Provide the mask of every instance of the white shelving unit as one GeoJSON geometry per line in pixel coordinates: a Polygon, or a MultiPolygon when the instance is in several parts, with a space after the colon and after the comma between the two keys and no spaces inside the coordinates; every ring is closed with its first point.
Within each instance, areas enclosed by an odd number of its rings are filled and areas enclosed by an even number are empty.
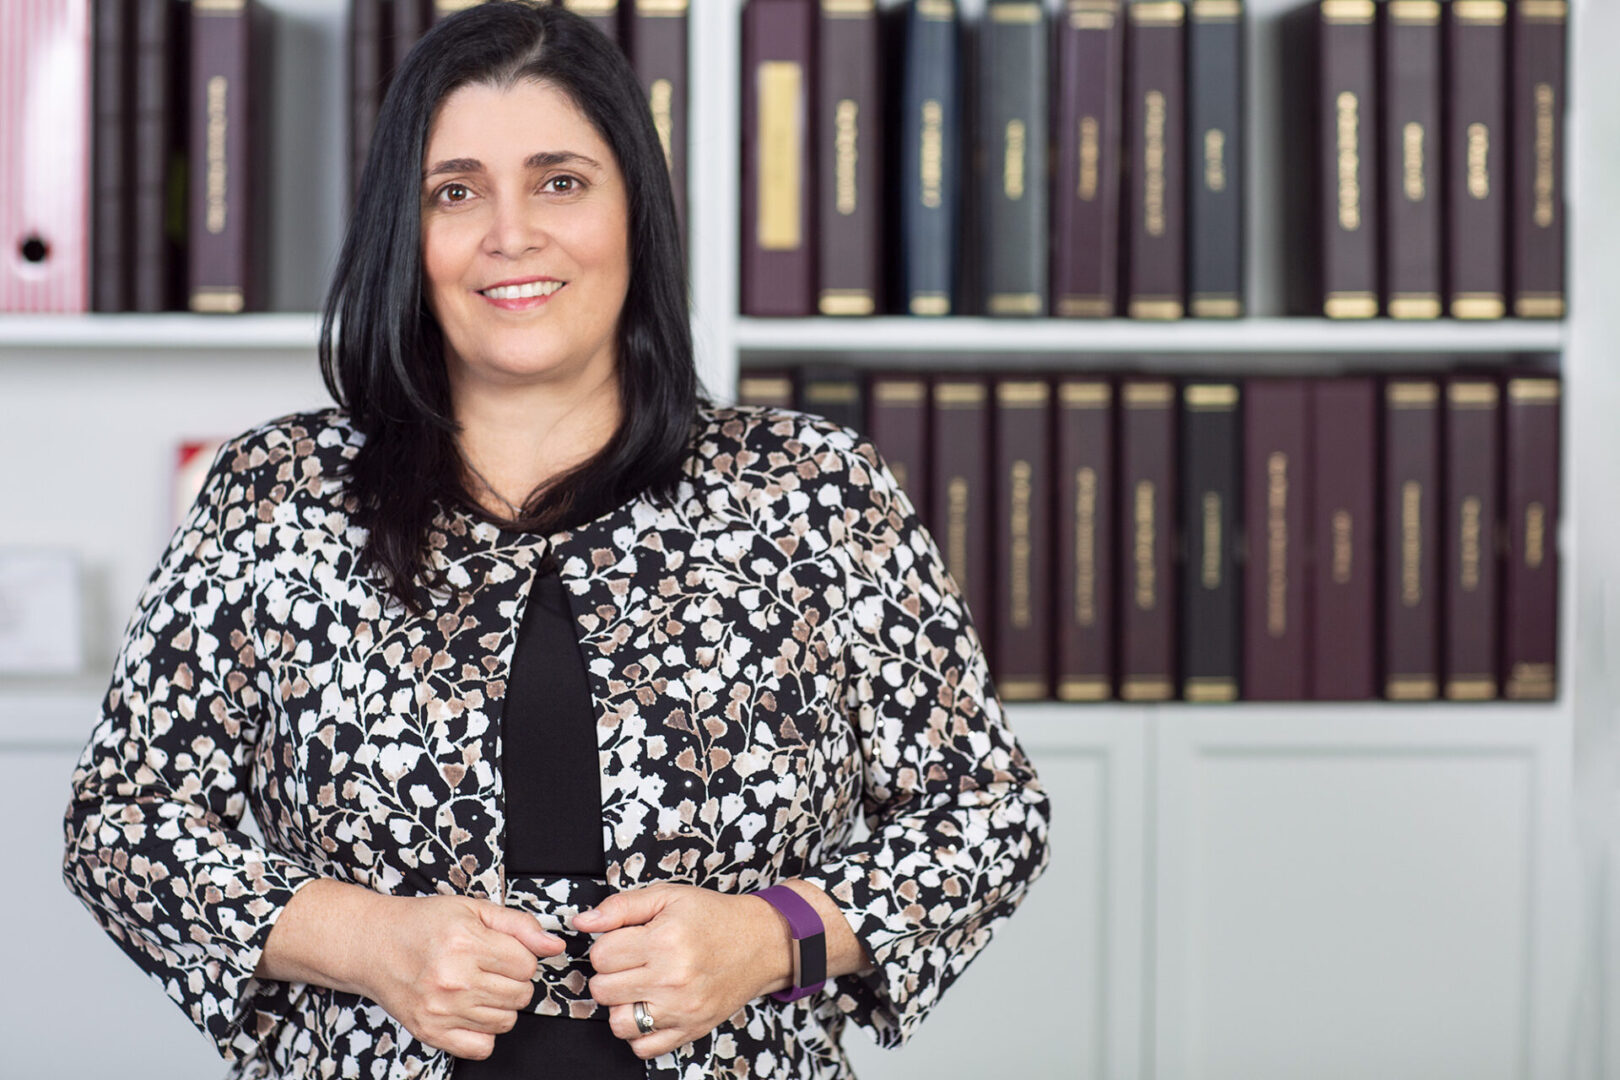
{"type": "MultiPolygon", "coordinates": [[[[963,976],[907,1049],[886,1055],[854,1033],[845,1040],[864,1080],[992,1075],[1176,1080],[1318,1076],[1596,1078],[1620,1072],[1620,894],[1614,881],[1620,762],[1607,651],[1620,637],[1620,512],[1611,484],[1620,456],[1620,370],[1611,355],[1620,335],[1620,224],[1610,208],[1620,151],[1620,73],[1603,44],[1620,36],[1620,9],[1604,0],[1574,0],[1569,127],[1572,316],[1566,323],[1338,323],[1281,317],[1279,190],[1289,180],[1276,158],[1276,17],[1295,0],[1250,0],[1250,319],[1159,324],[1041,320],[762,320],[737,317],[739,0],[692,0],[690,180],[694,326],[704,381],[716,398],[730,399],[739,367],[836,358],[869,365],[1268,372],[1522,363],[1556,367],[1566,375],[1562,698],[1550,704],[1025,705],[1008,713],[1054,797],[1053,867],[997,941],[963,976]]],[[[8,894],[7,925],[44,929],[59,954],[43,979],[0,985],[0,1012],[36,1036],[0,1047],[0,1075],[218,1076],[223,1067],[187,1023],[80,912],[56,878],[68,774],[89,730],[123,621],[171,526],[167,485],[176,442],[234,433],[275,414],[326,403],[314,361],[319,295],[336,255],[342,212],[344,14],[338,0],[265,0],[277,13],[273,303],[282,313],[247,316],[0,317],[1,546],[70,547],[84,564],[90,637],[82,676],[0,682],[0,787],[19,826],[22,887],[8,894]],[[89,1045],[55,1003],[78,999],[88,981],[119,1036],[89,1045]]],[[[41,934],[15,929],[0,937],[0,963],[20,971],[41,934]]]]}

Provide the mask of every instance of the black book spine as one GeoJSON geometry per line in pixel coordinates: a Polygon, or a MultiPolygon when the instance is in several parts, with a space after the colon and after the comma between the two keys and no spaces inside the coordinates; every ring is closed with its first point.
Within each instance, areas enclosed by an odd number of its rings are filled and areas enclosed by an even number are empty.
{"type": "Polygon", "coordinates": [[[133,303],[135,311],[158,312],[180,307],[184,293],[186,274],[186,231],[187,129],[189,77],[189,22],[182,7],[172,0],[136,0],[136,37],[134,111],[132,227],[134,264],[133,303]]]}
{"type": "Polygon", "coordinates": [[[1127,149],[1124,168],[1126,217],[1125,284],[1128,316],[1141,319],[1179,319],[1185,315],[1186,247],[1185,133],[1186,129],[1185,4],[1178,0],[1137,0],[1128,6],[1126,85],[1127,149]]]}
{"type": "Polygon", "coordinates": [[[980,178],[974,186],[980,206],[978,218],[983,230],[983,312],[991,316],[1045,315],[1048,304],[1048,50],[1045,20],[1041,4],[1030,0],[992,0],[986,10],[980,38],[979,120],[980,178]]]}
{"type": "Polygon", "coordinates": [[[1189,383],[1182,390],[1182,519],[1184,560],[1182,566],[1182,697],[1193,702],[1230,702],[1238,697],[1242,634],[1242,599],[1237,552],[1241,511],[1241,436],[1240,389],[1235,383],[1189,383]]]}
{"type": "Polygon", "coordinates": [[[1189,313],[1195,317],[1241,317],[1244,313],[1245,246],[1244,23],[1243,0],[1192,0],[1188,7],[1187,55],[1188,87],[1188,273],[1189,313]]]}
{"type": "Polygon", "coordinates": [[[961,142],[961,108],[959,96],[959,30],[954,0],[913,0],[906,23],[902,74],[900,133],[900,179],[901,293],[904,310],[914,315],[948,315],[956,312],[954,278],[958,256],[961,142]]]}
{"type": "Polygon", "coordinates": [[[857,431],[864,430],[865,420],[860,374],[854,369],[840,365],[825,364],[801,367],[798,400],[802,409],[857,431]]]}

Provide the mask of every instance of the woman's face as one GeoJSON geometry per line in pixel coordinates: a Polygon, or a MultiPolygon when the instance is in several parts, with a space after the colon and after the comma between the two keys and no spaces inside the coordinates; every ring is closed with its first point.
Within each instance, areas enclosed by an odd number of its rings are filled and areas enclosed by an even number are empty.
{"type": "Polygon", "coordinates": [[[506,384],[606,379],[614,370],[616,328],[629,280],[628,199],[625,182],[611,149],[565,93],[548,84],[525,79],[506,91],[478,84],[461,87],[443,101],[429,131],[423,171],[421,225],[426,301],[442,328],[452,385],[471,379],[506,384]]]}

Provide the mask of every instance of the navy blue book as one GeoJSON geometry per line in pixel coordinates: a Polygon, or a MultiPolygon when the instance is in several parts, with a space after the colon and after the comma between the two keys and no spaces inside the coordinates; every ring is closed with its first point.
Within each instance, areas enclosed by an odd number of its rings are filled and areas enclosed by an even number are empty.
{"type": "Polygon", "coordinates": [[[1244,157],[1243,6],[1241,0],[1195,0],[1188,6],[1187,50],[1189,161],[1187,246],[1190,312],[1195,317],[1241,317],[1244,313],[1245,246],[1244,241],[1245,180],[1244,157]]]}
{"type": "Polygon", "coordinates": [[[957,312],[955,281],[960,237],[960,192],[961,124],[959,27],[955,0],[912,0],[905,17],[900,96],[900,278],[903,309],[913,315],[949,315],[957,312]]]}

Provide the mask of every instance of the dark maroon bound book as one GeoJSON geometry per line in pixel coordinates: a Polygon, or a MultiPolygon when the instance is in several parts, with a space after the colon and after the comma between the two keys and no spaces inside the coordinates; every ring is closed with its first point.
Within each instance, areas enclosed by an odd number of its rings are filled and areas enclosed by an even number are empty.
{"type": "Polygon", "coordinates": [[[1056,693],[1065,701],[1098,701],[1114,696],[1114,547],[1115,436],[1113,387],[1106,378],[1067,375],[1056,382],[1056,522],[1055,573],[1056,693]]]}
{"type": "Polygon", "coordinates": [[[632,62],[647,98],[669,169],[684,249],[687,245],[687,184],[689,72],[687,41],[688,31],[688,0],[635,0],[626,25],[627,44],[632,62]]]}
{"type": "Polygon", "coordinates": [[[1376,637],[1378,502],[1378,385],[1370,378],[1333,378],[1310,381],[1311,535],[1311,591],[1307,608],[1309,624],[1309,697],[1318,700],[1365,700],[1378,697],[1376,637]]]}
{"type": "Polygon", "coordinates": [[[1044,379],[1000,379],[995,386],[995,602],[993,671],[1001,698],[1010,701],[1042,700],[1051,697],[1050,569],[1051,565],[1051,387],[1044,379]]]}
{"type": "Polygon", "coordinates": [[[1465,0],[1446,4],[1446,38],[1445,143],[1448,228],[1447,267],[1448,312],[1455,318],[1494,319],[1506,315],[1508,201],[1506,195],[1508,141],[1507,134],[1507,3],[1503,0],[1465,0]]]}
{"type": "Polygon", "coordinates": [[[822,0],[818,19],[816,138],[815,156],[818,169],[818,311],[824,315],[870,315],[882,310],[882,240],[884,233],[882,208],[883,98],[880,28],[875,2],[868,0],[822,0]]]}
{"type": "Polygon", "coordinates": [[[1176,403],[1175,385],[1167,380],[1132,379],[1120,384],[1120,509],[1118,535],[1121,552],[1119,638],[1119,695],[1127,701],[1163,701],[1173,696],[1176,667],[1176,606],[1174,566],[1176,472],[1175,451],[1176,403]]]}
{"type": "Polygon", "coordinates": [[[1433,0],[1394,0],[1383,7],[1382,42],[1382,86],[1384,113],[1380,134],[1381,152],[1385,312],[1400,319],[1434,319],[1442,314],[1442,236],[1441,9],[1433,0]]]}
{"type": "Polygon", "coordinates": [[[1445,472],[1444,571],[1443,694],[1450,700],[1488,700],[1497,697],[1498,568],[1497,547],[1500,412],[1498,383],[1494,378],[1454,376],[1445,382],[1444,468],[1445,472]]]}
{"type": "Polygon", "coordinates": [[[994,654],[991,564],[990,411],[987,384],[978,378],[952,376],[937,378],[933,386],[931,512],[931,530],[950,573],[967,598],[972,620],[990,656],[994,654]]]}
{"type": "Polygon", "coordinates": [[[1119,0],[1068,0],[1055,26],[1058,94],[1052,106],[1056,160],[1053,164],[1051,282],[1054,315],[1075,317],[1112,317],[1117,312],[1123,73],[1125,29],[1119,0]]]}
{"type": "Polygon", "coordinates": [[[1559,558],[1558,550],[1561,388],[1558,379],[1545,377],[1509,378],[1505,389],[1504,506],[1506,517],[1502,612],[1502,676],[1506,698],[1519,700],[1549,700],[1557,698],[1559,558]]]}
{"type": "Polygon", "coordinates": [[[189,72],[189,20],[183,7],[171,0],[135,0],[136,53],[134,59],[134,133],[131,155],[133,182],[131,213],[133,260],[132,275],[133,309],[142,312],[158,312],[184,307],[186,283],[186,214],[174,211],[175,205],[185,206],[189,72]]]}
{"type": "Polygon", "coordinates": [[[1384,444],[1383,676],[1385,696],[1392,700],[1429,700],[1437,697],[1440,666],[1440,552],[1438,515],[1440,510],[1440,399],[1438,382],[1428,378],[1392,378],[1385,383],[1384,444]]]}
{"type": "Polygon", "coordinates": [[[1127,127],[1124,175],[1126,220],[1125,282],[1127,315],[1141,319],[1180,319],[1185,313],[1186,238],[1185,193],[1185,5],[1177,0],[1128,3],[1128,17],[1125,114],[1127,127]]]}
{"type": "Polygon", "coordinates": [[[619,0],[561,0],[563,6],[585,18],[607,37],[616,43],[620,41],[619,24],[619,0]]]}
{"type": "Polygon", "coordinates": [[[266,309],[269,233],[267,151],[271,35],[267,9],[255,0],[232,6],[191,5],[191,131],[189,206],[189,306],[194,312],[228,313],[266,309]]]}
{"type": "Polygon", "coordinates": [[[928,521],[928,380],[922,375],[880,374],[870,379],[867,403],[867,431],[890,468],[902,489],[906,491],[921,518],[928,521]]]}
{"type": "Polygon", "coordinates": [[[1307,596],[1307,540],[1310,517],[1310,396],[1308,383],[1301,379],[1250,379],[1245,386],[1244,511],[1247,558],[1244,581],[1243,694],[1250,700],[1305,700],[1309,695],[1309,638],[1307,596]]]}
{"type": "Polygon", "coordinates": [[[739,373],[737,399],[740,404],[788,409],[797,408],[794,372],[786,369],[748,369],[739,373]]]}
{"type": "Polygon", "coordinates": [[[1562,318],[1565,313],[1565,225],[1564,196],[1565,178],[1566,42],[1567,0],[1520,0],[1512,6],[1510,114],[1513,146],[1511,213],[1512,264],[1510,278],[1514,315],[1524,318],[1562,318]]]}
{"type": "Polygon", "coordinates": [[[135,51],[132,0],[96,0],[93,10],[93,186],[92,215],[91,310],[98,312],[122,312],[131,308],[132,240],[131,196],[133,112],[131,61],[135,51]]]}
{"type": "Polygon", "coordinates": [[[815,12],[811,0],[749,0],[743,12],[742,45],[741,309],[745,316],[806,316],[815,310],[815,250],[812,237],[813,175],[810,104],[815,12]]]}

